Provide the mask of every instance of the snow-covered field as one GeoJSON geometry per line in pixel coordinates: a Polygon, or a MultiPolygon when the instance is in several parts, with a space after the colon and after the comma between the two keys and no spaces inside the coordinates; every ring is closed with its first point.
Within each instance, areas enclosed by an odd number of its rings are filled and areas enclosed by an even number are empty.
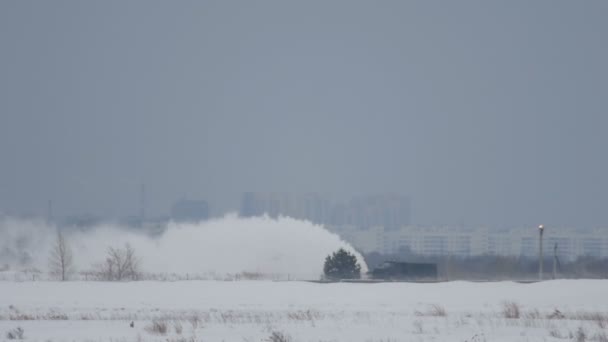
{"type": "Polygon", "coordinates": [[[345,283],[322,284],[302,282],[238,281],[233,282],[211,281],[149,282],[114,283],[110,282],[0,282],[0,338],[8,339],[9,333],[18,338],[18,327],[22,329],[24,340],[51,341],[361,341],[565,341],[571,340],[608,341],[608,280],[559,280],[530,284],[507,282],[487,283],[453,282],[428,284],[398,283],[361,284],[345,283]]]}

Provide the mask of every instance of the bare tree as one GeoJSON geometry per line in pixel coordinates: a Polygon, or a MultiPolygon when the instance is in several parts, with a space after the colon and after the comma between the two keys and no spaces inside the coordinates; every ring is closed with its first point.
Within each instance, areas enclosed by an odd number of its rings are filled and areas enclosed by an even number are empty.
{"type": "Polygon", "coordinates": [[[73,272],[73,255],[71,250],[62,232],[58,230],[56,240],[51,251],[49,259],[49,270],[51,274],[56,277],[61,279],[61,281],[66,281],[71,273],[73,272]]]}
{"type": "Polygon", "coordinates": [[[127,243],[124,248],[109,247],[107,251],[106,259],[104,263],[98,266],[100,278],[111,281],[120,281],[128,279],[133,280],[137,280],[139,275],[140,261],[135,255],[135,250],[127,243]]]}
{"type": "Polygon", "coordinates": [[[125,262],[126,275],[128,276],[133,280],[137,280],[139,276],[140,270],[140,259],[135,256],[135,252],[133,248],[127,243],[125,248],[126,264],[125,262]]]}

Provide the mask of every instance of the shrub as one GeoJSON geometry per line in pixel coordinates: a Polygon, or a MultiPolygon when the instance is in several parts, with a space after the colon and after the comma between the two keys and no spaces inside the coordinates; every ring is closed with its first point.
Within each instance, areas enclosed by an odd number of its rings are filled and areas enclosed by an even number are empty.
{"type": "Polygon", "coordinates": [[[183,328],[181,322],[176,320],[175,322],[174,320],[174,327],[176,334],[181,335],[183,331],[183,328]]]}
{"type": "Polygon", "coordinates": [[[583,326],[579,327],[575,335],[575,341],[578,342],[585,342],[587,338],[587,335],[583,327],[581,327],[583,326]]]}
{"type": "Polygon", "coordinates": [[[10,330],[6,333],[6,338],[9,340],[22,340],[24,337],[24,331],[21,327],[17,327],[17,328],[10,330]]]}
{"type": "Polygon", "coordinates": [[[278,331],[272,331],[270,336],[268,337],[267,341],[272,342],[289,342],[292,340],[290,336],[285,334],[285,333],[278,331]]]}
{"type": "Polygon", "coordinates": [[[198,314],[194,313],[188,318],[188,320],[192,326],[192,330],[196,330],[201,322],[201,319],[198,314]]]}
{"type": "Polygon", "coordinates": [[[559,339],[563,339],[565,338],[561,333],[556,327],[552,327],[549,331],[549,336],[559,339]]]}
{"type": "Polygon", "coordinates": [[[516,319],[520,318],[520,308],[518,304],[514,302],[504,302],[503,305],[503,309],[502,311],[505,318],[510,319],[516,319]]]}
{"type": "Polygon", "coordinates": [[[574,318],[578,320],[583,320],[592,321],[596,323],[597,323],[598,327],[602,329],[603,329],[607,326],[608,322],[608,316],[605,314],[598,312],[580,312],[576,314],[575,313],[574,318]]]}
{"type": "Polygon", "coordinates": [[[152,321],[151,325],[147,326],[146,329],[148,332],[157,334],[162,335],[166,335],[166,334],[168,330],[168,326],[166,321],[159,320],[156,320],[152,321]]]}
{"type": "Polygon", "coordinates": [[[605,332],[601,331],[594,336],[594,340],[601,342],[608,342],[608,337],[605,332]]]}
{"type": "Polygon", "coordinates": [[[441,306],[436,304],[432,304],[430,308],[428,313],[430,316],[441,317],[446,317],[447,315],[447,313],[444,307],[441,306]]]}
{"type": "Polygon", "coordinates": [[[550,319],[564,319],[565,317],[565,316],[560,310],[556,309],[551,314],[547,316],[550,319]]]}

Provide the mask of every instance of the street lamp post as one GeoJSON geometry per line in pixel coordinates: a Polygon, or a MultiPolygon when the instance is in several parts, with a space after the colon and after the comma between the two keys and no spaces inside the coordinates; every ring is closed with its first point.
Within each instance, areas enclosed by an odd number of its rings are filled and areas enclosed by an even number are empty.
{"type": "Polygon", "coordinates": [[[542,281],[543,279],[543,239],[544,225],[540,224],[538,228],[539,230],[539,280],[542,281]]]}

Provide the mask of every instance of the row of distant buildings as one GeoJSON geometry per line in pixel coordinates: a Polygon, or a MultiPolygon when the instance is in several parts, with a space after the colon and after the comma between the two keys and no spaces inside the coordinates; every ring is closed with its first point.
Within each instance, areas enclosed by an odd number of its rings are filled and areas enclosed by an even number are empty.
{"type": "MultiPolygon", "coordinates": [[[[328,226],[353,226],[363,229],[380,226],[388,230],[394,230],[410,223],[410,203],[407,197],[394,194],[373,195],[354,197],[347,201],[332,201],[318,193],[294,194],[278,192],[245,192],[242,197],[239,212],[240,217],[251,217],[267,215],[273,218],[284,216],[310,221],[316,224],[328,226]]],[[[145,192],[142,187],[139,215],[133,215],[119,220],[124,224],[135,227],[146,226],[152,223],[160,223],[169,221],[182,222],[198,222],[208,220],[211,216],[209,203],[205,200],[193,199],[181,199],[173,203],[168,216],[151,218],[145,215],[145,192]]],[[[76,215],[63,218],[55,218],[52,212],[52,202],[49,201],[49,212],[46,219],[50,222],[61,223],[66,226],[87,227],[103,222],[103,218],[93,215],[76,215]]]]}
{"type": "MultiPolygon", "coordinates": [[[[133,215],[116,219],[102,217],[90,214],[83,214],[60,217],[56,217],[51,214],[47,215],[46,222],[58,225],[62,227],[71,228],[87,229],[106,222],[115,222],[128,227],[139,228],[162,227],[169,221],[194,223],[204,221],[210,219],[210,207],[207,201],[203,200],[181,199],[173,203],[168,216],[149,217],[143,216],[143,209],[139,215],[133,215]]],[[[2,217],[2,213],[0,213],[0,218],[2,217]]]]}
{"type": "MultiPolygon", "coordinates": [[[[539,241],[538,229],[534,227],[517,228],[505,230],[498,230],[487,227],[470,228],[455,226],[425,226],[411,225],[410,220],[411,213],[410,202],[407,197],[395,194],[383,194],[359,196],[342,201],[333,201],[319,193],[297,194],[278,192],[245,192],[242,197],[239,213],[241,217],[250,217],[266,215],[274,218],[284,216],[310,221],[324,226],[364,253],[398,254],[407,255],[468,257],[487,255],[497,255],[521,257],[537,257],[539,241]]],[[[552,256],[555,246],[559,260],[572,260],[582,256],[608,258],[608,229],[596,229],[588,230],[548,227],[544,234],[545,255],[552,256]]],[[[123,223],[136,227],[162,226],[168,220],[179,222],[197,222],[209,219],[210,213],[208,202],[201,200],[182,199],[175,202],[171,209],[170,217],[156,220],[147,220],[142,216],[133,218],[123,223]]],[[[84,216],[64,222],[68,226],[94,226],[95,218],[84,216]]]]}
{"type": "MultiPolygon", "coordinates": [[[[396,230],[387,230],[379,226],[368,229],[358,229],[352,226],[328,227],[363,253],[377,252],[384,254],[406,254],[428,256],[442,256],[465,257],[488,255],[496,255],[522,257],[537,257],[539,252],[539,233],[536,227],[517,228],[499,231],[485,227],[470,229],[452,226],[431,227],[409,225],[396,230]]],[[[559,259],[564,261],[576,259],[581,256],[589,256],[601,258],[608,258],[608,229],[579,230],[564,228],[555,228],[547,227],[544,232],[543,241],[546,256],[553,256],[555,247],[559,259]]]]}
{"type": "MultiPolygon", "coordinates": [[[[408,197],[395,194],[386,194],[359,196],[343,202],[332,202],[319,193],[298,194],[263,192],[248,192],[243,195],[241,204],[240,215],[244,217],[267,215],[271,217],[286,216],[321,224],[364,253],[399,254],[429,256],[469,257],[487,255],[496,255],[522,257],[538,257],[539,233],[537,227],[527,227],[504,230],[498,230],[488,227],[469,228],[454,226],[419,226],[410,224],[411,209],[408,197]]],[[[543,240],[547,256],[553,255],[554,247],[560,260],[572,260],[581,256],[608,257],[608,229],[583,230],[547,227],[543,240]]]]}
{"type": "MultiPolygon", "coordinates": [[[[332,201],[319,193],[296,194],[272,192],[245,192],[242,197],[239,213],[240,217],[252,217],[266,215],[273,218],[281,216],[286,216],[328,226],[353,226],[363,229],[380,226],[388,230],[395,230],[410,223],[410,203],[407,197],[394,194],[371,195],[356,197],[344,202],[332,201]]],[[[210,216],[209,204],[203,200],[182,199],[175,202],[171,208],[170,219],[179,222],[195,222],[207,220],[210,216]]]]}
{"type": "Polygon", "coordinates": [[[319,193],[299,194],[256,192],[248,192],[243,195],[240,212],[240,216],[247,217],[266,215],[271,217],[288,216],[293,218],[306,220],[327,226],[352,226],[362,229],[380,226],[387,230],[395,230],[410,223],[410,202],[407,197],[395,194],[370,195],[354,197],[347,201],[331,201],[319,193]]]}

